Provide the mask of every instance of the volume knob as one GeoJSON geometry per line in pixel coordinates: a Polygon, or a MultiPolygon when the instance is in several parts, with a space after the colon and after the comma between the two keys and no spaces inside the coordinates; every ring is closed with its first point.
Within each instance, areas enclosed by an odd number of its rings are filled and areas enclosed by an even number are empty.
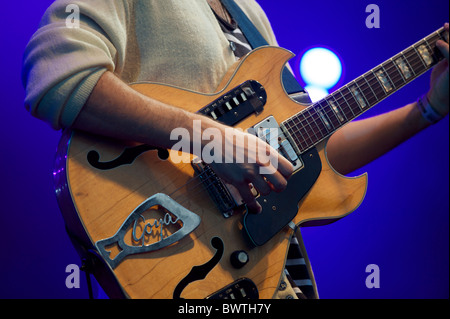
{"type": "Polygon", "coordinates": [[[232,253],[230,257],[230,261],[233,267],[237,269],[239,269],[246,265],[249,261],[249,257],[247,253],[245,251],[241,250],[242,251],[236,251],[232,253]]]}

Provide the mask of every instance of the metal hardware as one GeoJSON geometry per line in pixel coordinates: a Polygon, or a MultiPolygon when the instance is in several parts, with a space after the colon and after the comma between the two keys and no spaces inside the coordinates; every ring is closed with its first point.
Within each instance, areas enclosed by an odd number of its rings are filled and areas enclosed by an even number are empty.
{"type": "Polygon", "coordinates": [[[198,113],[208,116],[229,126],[233,126],[253,113],[258,114],[262,112],[267,100],[267,95],[263,86],[256,81],[250,80],[243,83],[222,95],[211,103],[199,110],[198,113]]]}
{"type": "Polygon", "coordinates": [[[167,195],[159,193],[152,196],[139,205],[129,216],[118,230],[115,235],[107,239],[97,241],[95,245],[98,251],[109,265],[114,269],[126,256],[155,251],[171,245],[179,241],[188,235],[197,228],[201,220],[199,216],[180,205],[167,195]],[[169,212],[164,217],[155,220],[151,223],[144,218],[143,213],[154,206],[159,206],[164,208],[169,212]],[[155,229],[159,230],[158,241],[149,245],[145,245],[144,236],[152,234],[155,229]],[[131,246],[125,243],[124,237],[130,227],[134,227],[132,234],[134,242],[142,243],[131,246]],[[175,225],[176,223],[182,227],[169,236],[164,238],[165,231],[163,231],[165,226],[175,225]],[[111,252],[106,248],[115,244],[122,250],[116,255],[113,260],[110,256],[111,252]],[[142,237],[138,237],[136,233],[136,226],[140,221],[144,222],[142,237]]]}
{"type": "Polygon", "coordinates": [[[294,167],[294,171],[301,169],[304,165],[301,159],[297,154],[294,147],[288,138],[287,133],[284,132],[273,116],[270,116],[265,119],[252,127],[247,131],[253,134],[265,141],[286,158],[292,163],[294,167]]]}

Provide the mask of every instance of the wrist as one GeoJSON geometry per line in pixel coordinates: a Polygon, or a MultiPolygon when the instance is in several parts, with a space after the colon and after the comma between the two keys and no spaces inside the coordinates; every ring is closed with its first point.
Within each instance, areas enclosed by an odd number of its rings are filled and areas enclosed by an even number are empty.
{"type": "Polygon", "coordinates": [[[419,110],[422,117],[430,124],[434,124],[438,122],[446,116],[441,114],[430,104],[427,94],[425,94],[418,98],[417,103],[417,107],[419,110]]]}
{"type": "Polygon", "coordinates": [[[212,156],[221,156],[224,143],[223,139],[226,126],[220,123],[206,117],[193,114],[189,119],[192,133],[190,141],[190,148],[193,155],[203,158],[203,155],[212,156]]]}

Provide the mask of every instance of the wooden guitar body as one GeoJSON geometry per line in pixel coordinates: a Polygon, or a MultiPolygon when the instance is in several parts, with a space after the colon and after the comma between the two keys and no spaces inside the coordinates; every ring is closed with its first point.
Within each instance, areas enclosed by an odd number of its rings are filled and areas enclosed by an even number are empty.
{"type": "MultiPolygon", "coordinates": [[[[105,291],[112,297],[143,298],[206,298],[244,277],[253,283],[260,298],[272,298],[276,292],[285,263],[288,246],[293,232],[292,227],[286,226],[262,245],[255,245],[246,238],[242,212],[226,218],[219,212],[215,204],[199,180],[195,178],[195,172],[189,161],[185,163],[175,163],[161,150],[149,148],[136,155],[127,163],[105,168],[91,163],[110,163],[119,158],[126,148],[139,147],[139,144],[108,139],[76,131],[64,132],[59,146],[56,169],[54,174],[58,200],[69,232],[78,242],[84,251],[97,256],[94,272],[105,291]],[[121,228],[134,210],[155,194],[164,194],[169,196],[177,203],[200,218],[200,224],[187,235],[165,247],[147,252],[130,254],[115,264],[106,262],[96,244],[114,236],[121,228]],[[237,251],[246,251],[249,261],[241,269],[231,265],[230,256],[237,251]],[[98,157],[92,156],[95,151],[98,157]],[[198,267],[207,264],[204,268],[198,267]]],[[[228,91],[249,79],[257,81],[267,91],[267,102],[262,112],[250,114],[235,126],[246,130],[271,115],[280,123],[303,110],[306,106],[296,103],[285,93],[281,81],[281,71],[292,54],[280,48],[265,47],[254,51],[237,64],[227,75],[222,84],[223,90],[214,94],[202,94],[170,86],[152,83],[142,83],[131,85],[135,90],[161,101],[194,112],[215,100],[228,91]]],[[[291,224],[317,225],[329,223],[345,216],[356,209],[362,201],[366,191],[367,177],[347,178],[335,172],[326,159],[326,138],[307,155],[314,161],[319,161],[319,170],[312,187],[306,190],[306,195],[296,200],[293,208],[296,212],[291,224]]],[[[116,241],[105,247],[112,261],[123,250],[125,245],[142,247],[157,243],[185,226],[184,222],[170,225],[175,218],[167,208],[156,205],[147,209],[146,213],[149,217],[130,220],[130,226],[123,230],[123,244],[116,241]],[[169,221],[158,228],[154,220],[169,221]],[[144,242],[136,241],[147,231],[144,242]],[[152,219],[153,227],[145,226],[152,219]]],[[[273,205],[268,218],[277,219],[283,212],[273,205]]],[[[287,200],[284,192],[272,195],[281,203],[287,200]]],[[[294,173],[294,177],[310,168],[305,160],[305,166],[294,173]]],[[[184,154],[190,160],[191,154],[184,154]]]]}

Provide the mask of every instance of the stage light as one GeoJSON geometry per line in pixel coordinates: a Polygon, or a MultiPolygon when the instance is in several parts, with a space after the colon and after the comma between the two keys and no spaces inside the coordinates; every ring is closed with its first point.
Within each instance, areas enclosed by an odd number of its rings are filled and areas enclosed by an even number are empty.
{"type": "Polygon", "coordinates": [[[328,90],[324,88],[317,86],[311,85],[307,85],[305,88],[305,89],[308,93],[310,97],[312,102],[315,102],[320,100],[329,94],[328,90]]]}
{"type": "Polygon", "coordinates": [[[301,58],[299,66],[300,75],[308,88],[311,95],[313,91],[314,97],[328,95],[328,90],[337,84],[341,78],[343,69],[342,64],[338,56],[334,52],[329,49],[321,47],[315,47],[305,52],[301,58]]]}

